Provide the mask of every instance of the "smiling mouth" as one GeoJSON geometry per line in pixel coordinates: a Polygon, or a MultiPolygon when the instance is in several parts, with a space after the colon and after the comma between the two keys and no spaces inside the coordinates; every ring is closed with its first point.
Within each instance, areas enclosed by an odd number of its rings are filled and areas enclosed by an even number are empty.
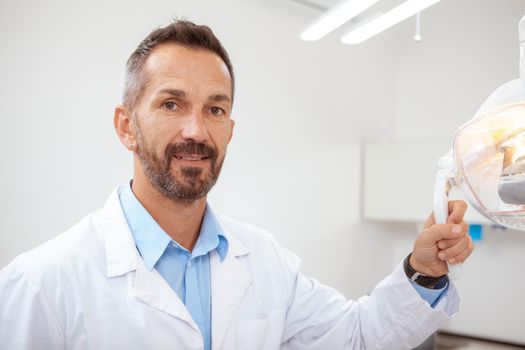
{"type": "Polygon", "coordinates": [[[195,154],[191,155],[174,155],[175,158],[179,160],[188,161],[200,161],[209,159],[209,157],[204,155],[200,155],[195,154]]]}

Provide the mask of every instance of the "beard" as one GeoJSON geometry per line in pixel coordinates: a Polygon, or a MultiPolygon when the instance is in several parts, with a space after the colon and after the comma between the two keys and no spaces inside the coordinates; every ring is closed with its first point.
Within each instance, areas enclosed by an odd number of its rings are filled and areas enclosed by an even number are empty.
{"type": "Polygon", "coordinates": [[[216,182],[220,173],[225,156],[219,158],[217,149],[205,144],[192,141],[170,144],[165,147],[164,153],[161,158],[151,149],[149,149],[139,130],[137,130],[137,154],[142,166],[143,170],[150,182],[162,195],[171,200],[178,202],[193,202],[207,195],[216,182]],[[210,167],[194,167],[188,166],[178,167],[172,166],[172,162],[177,161],[173,158],[185,155],[197,155],[205,157],[206,161],[210,163],[210,167]]]}

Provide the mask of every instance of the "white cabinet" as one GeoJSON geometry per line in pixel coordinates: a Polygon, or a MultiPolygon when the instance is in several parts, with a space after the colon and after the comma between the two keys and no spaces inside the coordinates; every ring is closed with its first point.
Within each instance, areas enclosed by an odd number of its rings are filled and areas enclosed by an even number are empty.
{"type": "MultiPolygon", "coordinates": [[[[424,222],[433,208],[433,195],[438,159],[449,151],[452,145],[452,141],[430,142],[412,141],[408,142],[399,142],[371,144],[365,144],[363,148],[363,164],[362,183],[364,187],[362,202],[364,219],[369,220],[401,222],[424,222]]],[[[467,212],[466,219],[470,224],[486,224],[490,222],[471,207],[467,212]]],[[[454,193],[451,197],[463,199],[460,193],[454,193]]]]}

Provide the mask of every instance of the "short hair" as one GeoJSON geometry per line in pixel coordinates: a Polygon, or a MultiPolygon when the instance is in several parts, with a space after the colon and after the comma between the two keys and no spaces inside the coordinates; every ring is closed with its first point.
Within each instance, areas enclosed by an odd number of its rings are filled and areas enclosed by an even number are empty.
{"type": "Polygon", "coordinates": [[[216,54],[220,57],[227,67],[230,75],[232,87],[232,100],[234,92],[234,77],[233,68],[228,53],[209,27],[204,25],[198,25],[190,21],[175,19],[173,22],[166,26],[154,30],[142,41],[131,55],[127,61],[125,83],[123,97],[123,104],[131,110],[144,90],[145,86],[147,82],[143,75],[143,69],[145,64],[153,49],[162,44],[172,43],[191,48],[207,50],[216,54]]]}

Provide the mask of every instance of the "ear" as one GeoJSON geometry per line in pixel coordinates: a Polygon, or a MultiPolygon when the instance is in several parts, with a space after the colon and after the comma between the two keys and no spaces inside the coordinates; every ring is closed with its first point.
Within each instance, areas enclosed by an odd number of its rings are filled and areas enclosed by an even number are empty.
{"type": "Polygon", "coordinates": [[[130,151],[135,151],[136,147],[136,139],[135,130],[132,119],[131,112],[128,108],[122,105],[115,106],[114,117],[114,126],[118,136],[123,145],[130,151]]]}
{"type": "Polygon", "coordinates": [[[234,127],[235,125],[235,121],[232,119],[230,119],[230,135],[228,140],[228,144],[230,142],[233,136],[234,127]]]}

